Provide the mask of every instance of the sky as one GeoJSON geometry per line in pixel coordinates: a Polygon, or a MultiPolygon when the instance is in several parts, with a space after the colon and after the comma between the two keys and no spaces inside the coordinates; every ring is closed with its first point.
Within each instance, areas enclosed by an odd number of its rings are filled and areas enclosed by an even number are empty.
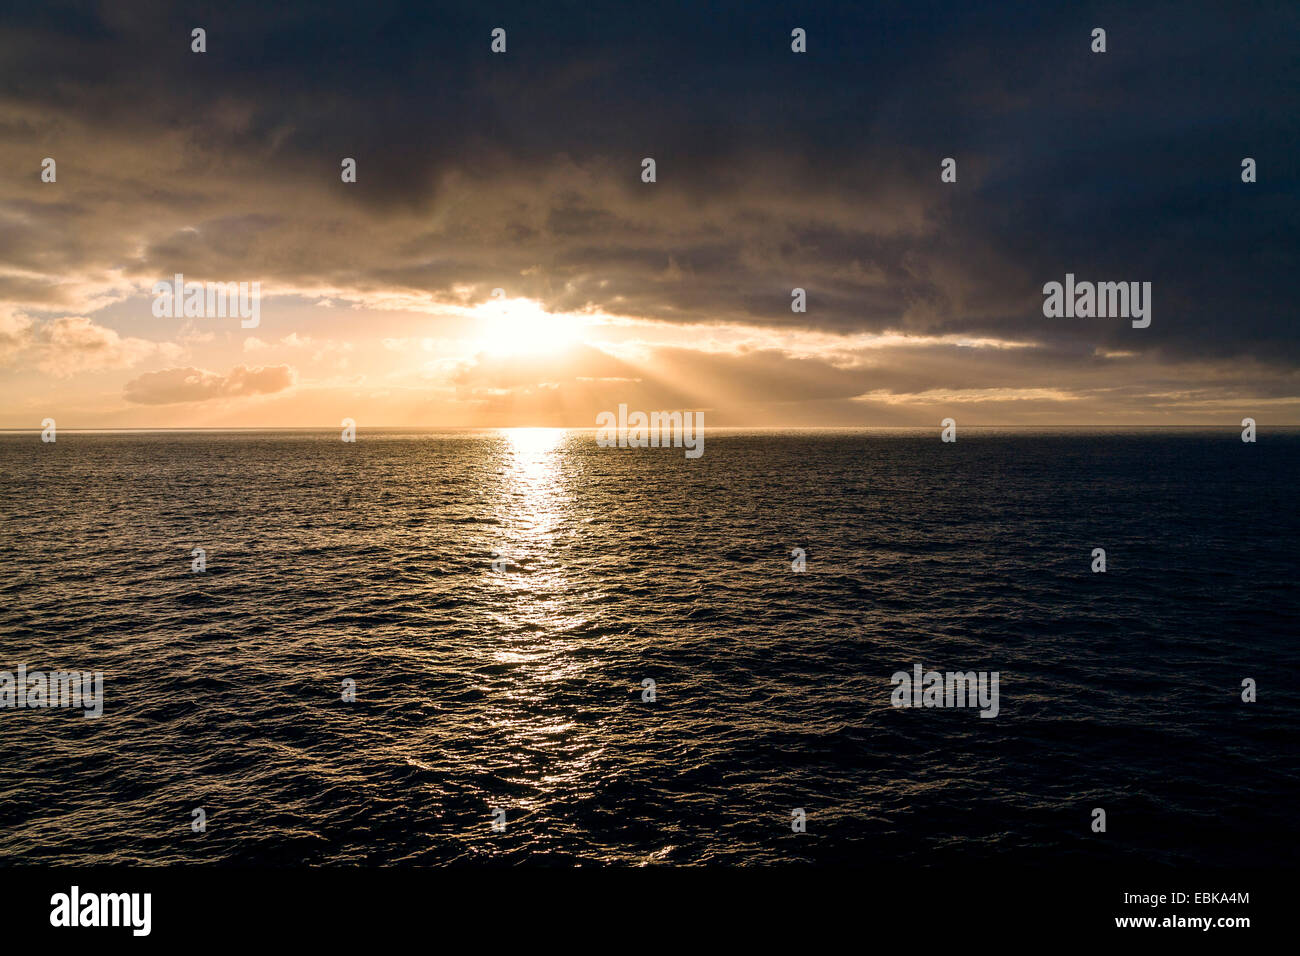
{"type": "Polygon", "coordinates": [[[699,410],[709,426],[936,426],[946,416],[968,425],[1300,424],[1300,348],[1293,291],[1300,274],[1300,7],[1287,3],[1052,4],[656,3],[63,3],[53,0],[7,12],[0,53],[0,428],[37,428],[49,416],[62,428],[294,426],[591,427],[603,409],[699,410]],[[1152,283],[1150,327],[1115,317],[1045,317],[1043,285],[1076,279],[1152,283]],[[260,283],[258,327],[228,317],[155,316],[154,284],[182,273],[189,282],[260,283]],[[941,160],[956,159],[956,182],[941,181],[941,160]],[[191,51],[193,28],[206,30],[206,53],[191,51]],[[1256,160],[1257,182],[1241,181],[1244,157],[1256,160]],[[1106,53],[1092,52],[1094,27],[1106,29],[1106,53]],[[806,30],[806,53],[791,51],[793,29],[806,30]],[[792,289],[806,290],[806,312],[792,312],[792,289]],[[356,160],[356,182],[342,182],[343,159],[356,160]],[[506,30],[506,52],[491,52],[496,27],[506,30]],[[655,182],[642,182],[643,158],[655,159],[655,182]],[[41,180],[44,158],[56,160],[55,182],[41,180]]]}

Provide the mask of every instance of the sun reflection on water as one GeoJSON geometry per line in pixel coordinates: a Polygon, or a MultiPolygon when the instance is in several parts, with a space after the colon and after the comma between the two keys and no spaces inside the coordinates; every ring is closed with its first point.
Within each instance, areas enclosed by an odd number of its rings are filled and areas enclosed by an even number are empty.
{"type": "Polygon", "coordinates": [[[581,651],[590,617],[581,602],[581,581],[561,558],[567,536],[573,533],[574,493],[565,461],[568,431],[556,428],[519,428],[502,430],[500,472],[502,479],[497,515],[500,529],[500,551],[508,561],[503,570],[493,574],[492,585],[500,594],[499,609],[490,615],[493,638],[483,687],[493,699],[486,724],[510,759],[498,772],[517,790],[510,804],[527,816],[535,807],[552,804],[557,793],[583,787],[601,744],[573,722],[571,701],[577,687],[585,685],[587,665],[581,651]]]}
{"type": "MultiPolygon", "coordinates": [[[[501,623],[511,630],[520,629],[543,633],[565,626],[564,593],[569,584],[567,569],[554,555],[557,539],[566,532],[566,519],[571,508],[571,497],[562,468],[563,444],[567,431],[556,428],[520,428],[504,430],[508,441],[504,463],[505,482],[499,517],[503,531],[502,551],[508,563],[499,583],[515,599],[504,606],[501,623]]],[[[524,648],[525,653],[536,648],[524,648]]]]}
{"type": "Polygon", "coordinates": [[[560,500],[563,490],[559,465],[560,445],[567,432],[558,428],[515,428],[504,431],[510,444],[506,473],[510,483],[510,493],[514,501],[506,518],[513,526],[531,528],[536,535],[547,535],[560,520],[560,500]]]}

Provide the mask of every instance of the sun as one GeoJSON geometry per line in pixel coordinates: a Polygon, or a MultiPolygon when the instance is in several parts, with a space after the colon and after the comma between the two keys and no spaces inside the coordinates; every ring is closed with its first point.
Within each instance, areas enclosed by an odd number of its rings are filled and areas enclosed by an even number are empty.
{"type": "Polygon", "coordinates": [[[551,313],[542,308],[536,301],[524,298],[510,299],[494,299],[475,310],[478,328],[475,343],[477,350],[496,356],[539,355],[553,355],[564,351],[580,341],[583,324],[578,317],[562,313],[551,313]]]}

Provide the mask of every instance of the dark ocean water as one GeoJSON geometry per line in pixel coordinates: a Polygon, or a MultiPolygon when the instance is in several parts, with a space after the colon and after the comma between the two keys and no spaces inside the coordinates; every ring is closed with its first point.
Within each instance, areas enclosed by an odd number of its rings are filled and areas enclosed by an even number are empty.
{"type": "Polygon", "coordinates": [[[0,709],[0,862],[78,863],[779,863],[1100,863],[1294,864],[1297,844],[1297,475],[1300,435],[1266,430],[1252,446],[1234,428],[1215,432],[963,432],[952,445],[932,431],[708,434],[703,458],[688,461],[680,449],[599,449],[591,432],[365,433],[348,445],[334,432],[61,434],[48,446],[34,433],[0,435],[0,668],[103,670],[106,713],[0,709]],[[892,709],[889,676],[918,662],[928,669],[1000,672],[1000,715],[982,720],[975,709],[892,709]],[[1108,833],[1091,833],[1091,808],[1107,810],[1108,833]],[[1108,572],[1090,573],[1092,548],[1106,548],[1108,572]],[[207,549],[207,572],[191,573],[192,548],[207,549]],[[1257,680],[1259,701],[1241,702],[1242,678],[1257,680]],[[206,809],[208,832],[190,831],[193,807],[206,809]],[[807,833],[790,831],[794,807],[807,810],[807,833]],[[807,550],[807,572],[791,571],[793,547],[807,550]],[[341,701],[342,680],[356,680],[357,702],[341,701]],[[657,682],[657,701],[642,702],[642,679],[657,682]],[[506,809],[506,832],[492,832],[495,807],[506,809]]]}

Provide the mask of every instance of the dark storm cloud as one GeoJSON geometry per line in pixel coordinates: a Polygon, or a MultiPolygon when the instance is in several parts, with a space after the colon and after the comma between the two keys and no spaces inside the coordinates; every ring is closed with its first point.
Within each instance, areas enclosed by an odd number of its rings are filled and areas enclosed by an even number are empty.
{"type": "Polygon", "coordinates": [[[23,272],[0,280],[0,295],[29,304],[68,304],[62,277],[115,270],[143,281],[175,272],[375,292],[397,287],[443,299],[481,301],[498,284],[559,310],[589,307],[670,321],[727,321],[833,330],[982,335],[1040,342],[1086,360],[1095,345],[1187,360],[1244,356],[1290,368],[1300,356],[1289,283],[1300,270],[1295,148],[1300,103],[1299,12],[1284,5],[1169,4],[1138,12],[1123,4],[1045,9],[1029,5],[700,4],[279,3],[31,5],[12,17],[0,41],[4,163],[33,179],[41,155],[60,157],[58,198],[10,185],[0,204],[8,225],[2,249],[23,272]],[[1083,278],[1153,282],[1153,326],[1138,333],[1122,321],[1043,319],[1041,285],[1071,272],[1083,278]],[[1259,160],[1260,183],[1241,184],[1238,163],[1247,154],[1259,160]],[[358,158],[356,186],[338,183],[341,157],[358,158]],[[958,158],[958,184],[939,183],[939,159],[958,158]],[[508,29],[509,53],[488,53],[492,27],[508,29]],[[791,27],[808,30],[808,54],[789,53],[791,27]],[[808,314],[789,312],[791,287],[808,289],[808,314]],[[1091,27],[1108,29],[1108,53],[1089,53],[1091,27]],[[641,157],[657,159],[659,183],[639,182],[641,157]],[[193,26],[207,29],[207,54],[188,51],[193,26]]]}

